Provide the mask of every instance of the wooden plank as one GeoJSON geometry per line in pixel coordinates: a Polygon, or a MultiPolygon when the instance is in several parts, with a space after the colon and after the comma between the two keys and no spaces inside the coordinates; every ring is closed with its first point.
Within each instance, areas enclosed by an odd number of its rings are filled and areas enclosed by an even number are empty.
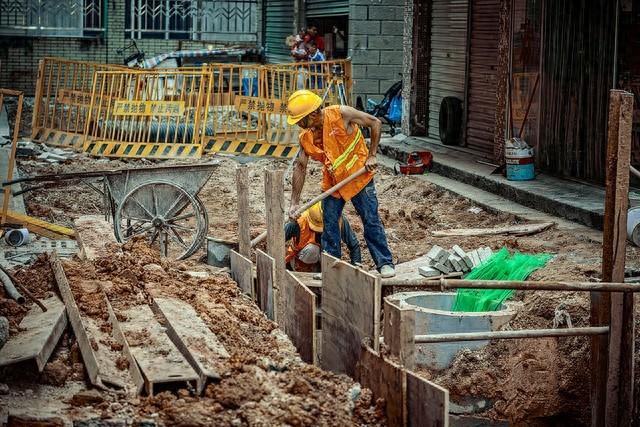
{"type": "Polygon", "coordinates": [[[230,260],[231,276],[238,284],[240,288],[244,293],[253,297],[254,293],[253,276],[253,264],[251,260],[239,254],[239,253],[231,249],[230,254],[230,260]]]}
{"type": "Polygon", "coordinates": [[[356,380],[360,382],[362,386],[370,389],[375,398],[381,398],[385,400],[385,410],[388,425],[393,426],[401,426],[405,425],[405,375],[405,371],[398,365],[385,359],[368,346],[362,346],[361,359],[358,365],[356,380]]]}
{"type": "Polygon", "coordinates": [[[407,308],[402,309],[387,298],[384,298],[384,342],[389,348],[391,355],[398,357],[399,361],[406,369],[413,370],[415,367],[415,344],[414,340],[415,334],[415,310],[407,308]]]}
{"type": "Polygon", "coordinates": [[[153,303],[156,310],[164,319],[169,337],[198,374],[198,394],[202,393],[209,379],[219,380],[220,365],[224,360],[229,358],[229,354],[224,347],[218,340],[217,336],[210,330],[191,305],[183,301],[172,298],[153,298],[153,303]]]}
{"type": "Polygon", "coordinates": [[[323,285],[322,290],[322,323],[323,337],[322,342],[323,368],[340,373],[344,373],[353,377],[356,373],[356,367],[362,348],[362,342],[366,339],[372,340],[374,348],[377,352],[379,344],[381,287],[379,278],[325,253],[322,259],[323,285]]]}
{"type": "Polygon", "coordinates": [[[161,384],[173,388],[186,388],[188,383],[197,383],[198,375],[165,333],[165,328],[158,322],[149,306],[142,305],[129,308],[119,313],[125,320],[120,322],[123,334],[129,345],[130,350],[139,366],[144,377],[146,390],[149,395],[153,395],[155,387],[161,384]]]}
{"type": "Polygon", "coordinates": [[[85,215],[74,220],[74,228],[79,250],[79,258],[92,261],[100,257],[108,256],[107,245],[112,244],[118,244],[114,234],[113,225],[106,221],[102,215],[85,215]]]}
{"type": "Polygon", "coordinates": [[[454,229],[434,231],[432,236],[439,237],[468,236],[500,235],[501,234],[524,236],[541,232],[555,225],[553,222],[543,222],[545,223],[520,225],[492,228],[476,228],[454,229]]]}
{"type": "MultiPolygon", "coordinates": [[[[592,425],[631,425],[633,411],[634,341],[633,295],[620,293],[591,293],[591,326],[610,326],[610,337],[592,337],[592,425]]],[[[626,214],[628,206],[629,173],[633,107],[633,94],[622,91],[610,90],[610,99],[606,169],[605,213],[604,217],[602,279],[607,282],[624,282],[626,243],[626,214]]]]}
{"type": "Polygon", "coordinates": [[[449,394],[448,390],[422,378],[411,372],[406,372],[406,400],[407,422],[407,427],[447,427],[449,424],[449,394]]]}
{"type": "Polygon", "coordinates": [[[140,394],[144,388],[145,382],[141,371],[132,353],[123,333],[118,320],[108,298],[105,295],[105,299],[109,317],[108,318],[113,330],[113,335],[117,342],[123,346],[123,353],[127,359],[129,372],[135,385],[136,394],[140,394]]]}
{"type": "Polygon", "coordinates": [[[41,372],[63,333],[67,323],[67,318],[64,303],[56,296],[44,300],[48,311],[44,312],[35,304],[19,324],[20,332],[10,338],[0,350],[0,366],[6,366],[27,360],[34,359],[39,371],[41,372]]]}
{"type": "Polygon", "coordinates": [[[250,258],[251,252],[250,220],[249,197],[249,182],[248,167],[245,165],[239,165],[236,170],[237,188],[238,231],[239,253],[245,257],[250,258]]]}
{"type": "MultiPolygon", "coordinates": [[[[11,181],[13,177],[18,139],[20,131],[20,126],[23,104],[23,92],[17,92],[11,95],[10,91],[3,90],[3,95],[18,96],[18,107],[15,119],[14,128],[12,136],[12,140],[8,164],[6,181],[11,181]]],[[[11,185],[4,188],[2,212],[2,215],[0,219],[1,223],[4,224],[12,195],[11,192],[11,185]]],[[[0,101],[0,108],[2,108],[2,101],[0,101]]],[[[1,96],[0,100],[4,99],[1,96]]]]}
{"type": "Polygon", "coordinates": [[[284,170],[265,170],[265,193],[267,236],[267,252],[275,261],[275,268],[273,288],[274,290],[275,314],[275,320],[278,322],[283,311],[283,301],[280,292],[281,285],[286,281],[285,274],[286,270],[285,263],[285,241],[283,224],[284,224],[284,170]]]}
{"type": "Polygon", "coordinates": [[[257,275],[256,298],[257,304],[270,320],[275,320],[274,313],[274,291],[273,286],[275,275],[275,260],[270,256],[257,248],[256,253],[257,275]]]}
{"type": "Polygon", "coordinates": [[[304,362],[312,364],[316,364],[315,334],[316,330],[315,318],[316,306],[316,299],[315,294],[311,291],[290,272],[287,271],[283,289],[284,303],[284,318],[283,320],[285,333],[289,336],[304,362]]]}
{"type": "Polygon", "coordinates": [[[89,377],[90,382],[94,385],[100,387],[105,387],[99,375],[98,364],[78,308],[68,282],[57,253],[54,251],[50,257],[50,263],[62,298],[67,311],[67,315],[80,349],[85,367],[89,377]]]}

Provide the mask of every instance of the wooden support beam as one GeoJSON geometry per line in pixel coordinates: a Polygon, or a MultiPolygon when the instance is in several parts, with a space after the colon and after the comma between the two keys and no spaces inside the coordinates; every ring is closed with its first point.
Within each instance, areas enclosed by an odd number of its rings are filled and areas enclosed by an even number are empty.
{"type": "MultiPolygon", "coordinates": [[[[631,425],[634,402],[633,392],[634,376],[634,338],[633,295],[620,293],[607,294],[594,292],[591,296],[591,326],[610,325],[610,337],[593,337],[591,346],[592,374],[591,396],[592,416],[592,426],[606,426],[631,425]]],[[[617,90],[610,90],[610,98],[606,163],[606,186],[603,243],[602,279],[606,282],[624,282],[624,276],[626,249],[626,221],[628,205],[629,176],[633,107],[633,94],[617,90]]]]}
{"type": "Polygon", "coordinates": [[[287,334],[298,351],[303,361],[312,364],[316,364],[316,344],[315,340],[316,326],[316,298],[314,293],[310,290],[290,272],[286,271],[286,279],[282,286],[284,301],[284,317],[281,321],[287,334]]]}
{"type": "Polygon", "coordinates": [[[9,339],[0,350],[0,366],[6,366],[27,360],[35,360],[38,370],[41,372],[61,337],[67,324],[67,318],[64,303],[56,296],[43,300],[49,309],[45,313],[35,304],[19,324],[20,332],[9,339]]]}
{"type": "Polygon", "coordinates": [[[192,382],[195,386],[199,378],[197,374],[182,354],[171,341],[165,332],[165,328],[159,323],[148,305],[141,305],[128,308],[120,313],[126,320],[120,322],[122,331],[132,353],[142,372],[145,382],[145,387],[149,395],[153,395],[159,385],[171,388],[187,388],[192,382]]]}
{"type": "Polygon", "coordinates": [[[406,425],[406,412],[405,408],[406,386],[406,375],[402,367],[385,359],[369,346],[363,345],[360,359],[358,363],[357,370],[355,378],[360,382],[362,386],[370,389],[374,397],[384,399],[385,403],[385,411],[388,425],[393,426],[402,426],[406,425]]]}
{"type": "MultiPolygon", "coordinates": [[[[11,181],[13,178],[18,139],[20,131],[20,127],[23,104],[23,93],[21,92],[2,89],[2,97],[0,97],[0,109],[2,109],[3,99],[4,95],[14,96],[18,96],[18,107],[15,119],[14,128],[12,136],[11,148],[8,163],[8,167],[6,181],[11,181]]],[[[2,214],[0,218],[0,222],[3,224],[6,222],[10,199],[11,199],[11,186],[6,186],[4,190],[3,199],[2,214]]]]}
{"type": "Polygon", "coordinates": [[[279,321],[283,314],[283,299],[280,290],[285,280],[285,241],[283,224],[284,224],[284,170],[265,170],[265,193],[267,236],[267,253],[274,259],[275,263],[274,284],[275,320],[279,321]]]}
{"type": "Polygon", "coordinates": [[[253,298],[254,294],[253,273],[253,264],[251,260],[232,250],[230,252],[230,265],[232,278],[236,281],[243,292],[253,298]]]}
{"type": "Polygon", "coordinates": [[[198,374],[198,394],[202,393],[208,381],[220,379],[220,365],[224,360],[229,358],[229,354],[215,335],[198,315],[192,306],[185,302],[174,298],[154,298],[153,302],[155,310],[164,318],[164,322],[167,329],[167,333],[172,341],[198,374]]]}
{"type": "Polygon", "coordinates": [[[406,372],[406,397],[407,427],[447,427],[449,424],[449,391],[434,383],[422,378],[411,372],[406,372]]]}
{"type": "Polygon", "coordinates": [[[251,258],[250,214],[249,203],[249,180],[248,167],[245,165],[241,165],[236,168],[237,190],[238,229],[239,252],[243,257],[251,258]]]}
{"type": "Polygon", "coordinates": [[[67,315],[80,349],[84,364],[91,384],[103,388],[104,385],[99,375],[98,363],[79,310],[65,274],[60,259],[55,251],[50,257],[50,262],[58,288],[64,302],[67,311],[67,315]]]}
{"type": "Polygon", "coordinates": [[[415,332],[415,310],[408,308],[401,308],[392,302],[388,298],[384,298],[384,342],[389,348],[391,355],[399,358],[400,362],[406,369],[411,370],[415,369],[415,344],[414,340],[415,332]]]}
{"type": "Polygon", "coordinates": [[[256,301],[261,310],[263,311],[270,320],[275,320],[274,299],[274,292],[273,285],[275,278],[275,260],[270,256],[257,248],[256,253],[257,283],[256,290],[256,301]]]}
{"type": "Polygon", "coordinates": [[[333,372],[344,373],[353,377],[356,373],[356,365],[360,357],[363,340],[372,340],[373,349],[377,351],[379,346],[381,286],[379,276],[375,276],[350,264],[324,253],[322,259],[323,284],[322,295],[322,367],[333,372]]]}

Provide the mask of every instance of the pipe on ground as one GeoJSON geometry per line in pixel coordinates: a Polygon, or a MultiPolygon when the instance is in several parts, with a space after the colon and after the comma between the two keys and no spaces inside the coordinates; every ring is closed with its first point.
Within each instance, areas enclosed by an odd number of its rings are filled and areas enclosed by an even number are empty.
{"type": "Polygon", "coordinates": [[[9,297],[13,299],[20,304],[24,304],[26,300],[25,301],[25,297],[20,294],[9,277],[5,272],[0,269],[0,280],[2,283],[6,293],[9,297]]]}
{"type": "Polygon", "coordinates": [[[556,329],[539,329],[525,330],[503,331],[475,332],[465,333],[438,334],[420,335],[413,336],[415,344],[438,343],[464,341],[482,341],[492,339],[513,339],[532,338],[555,337],[587,336],[594,335],[603,335],[609,333],[609,327],[603,326],[601,327],[583,327],[556,329]]]}

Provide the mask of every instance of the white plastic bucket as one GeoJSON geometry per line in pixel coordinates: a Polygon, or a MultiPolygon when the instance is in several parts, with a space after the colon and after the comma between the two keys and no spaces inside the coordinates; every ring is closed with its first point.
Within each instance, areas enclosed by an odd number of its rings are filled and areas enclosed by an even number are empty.
{"type": "Polygon", "coordinates": [[[629,241],[640,247],[640,206],[636,207],[630,208],[627,215],[627,236],[629,241]]]}

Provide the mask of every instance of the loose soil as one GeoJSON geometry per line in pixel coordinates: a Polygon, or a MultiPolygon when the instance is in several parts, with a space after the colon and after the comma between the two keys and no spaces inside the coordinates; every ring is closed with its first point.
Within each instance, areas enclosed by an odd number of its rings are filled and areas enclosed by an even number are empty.
{"type": "MultiPolygon", "coordinates": [[[[494,403],[483,415],[525,425],[544,425],[571,420],[572,425],[589,424],[589,367],[588,341],[584,338],[496,341],[481,351],[461,352],[451,368],[443,372],[422,372],[450,389],[453,401],[467,397],[485,397],[494,403]]],[[[547,266],[531,275],[532,280],[592,280],[600,277],[602,245],[592,234],[553,228],[532,236],[433,237],[431,231],[451,228],[511,226],[520,222],[514,216],[477,210],[472,202],[441,190],[417,177],[395,176],[383,169],[376,176],[380,213],[395,260],[400,264],[427,253],[434,244],[449,248],[455,243],[469,250],[485,245],[497,250],[503,247],[528,253],[552,253],[554,257],[547,266]]],[[[220,387],[212,386],[207,390],[207,399],[213,399],[206,416],[213,417],[242,416],[233,406],[243,402],[242,417],[248,417],[250,407],[262,408],[260,402],[246,402],[246,398],[259,399],[265,390],[259,385],[244,386],[244,375],[254,378],[279,376],[271,371],[242,370],[249,356],[281,361],[281,343],[274,328],[261,314],[228,302],[242,300],[235,287],[229,285],[226,276],[215,275],[208,279],[194,279],[156,259],[155,253],[136,252],[140,258],[129,264],[113,259],[103,259],[94,263],[94,270],[82,269],[83,278],[112,282],[114,305],[125,308],[130,304],[147,303],[151,290],[179,297],[193,305],[232,355],[231,374],[221,383],[242,389],[232,396],[222,396],[220,387]],[[181,283],[194,283],[185,288],[181,283]],[[155,263],[159,268],[148,268],[155,263]]],[[[589,299],[585,293],[538,292],[517,292],[514,298],[524,306],[506,328],[516,329],[551,327],[557,311],[565,310],[570,316],[574,327],[588,325],[589,299]]],[[[220,157],[221,163],[199,195],[209,212],[209,236],[237,241],[235,168],[237,164],[233,159],[220,157]]],[[[28,193],[25,198],[30,214],[68,225],[79,215],[99,213],[101,205],[101,196],[77,182],[65,187],[28,193]]],[[[265,229],[265,209],[263,171],[266,166],[287,168],[288,162],[275,160],[260,160],[249,164],[250,188],[249,192],[251,233],[253,238],[265,229]]],[[[30,161],[20,163],[21,172],[31,174],[146,166],[151,163],[96,160],[82,156],[66,164],[52,166],[30,161]]],[[[164,395],[145,400],[151,414],[156,411],[169,419],[186,416],[182,410],[188,399],[174,396],[164,395]]],[[[321,174],[319,165],[310,163],[302,198],[306,200],[318,193],[321,174]]],[[[370,268],[375,267],[362,239],[362,224],[349,203],[344,210],[361,242],[365,264],[370,268]]],[[[627,267],[640,268],[640,249],[627,246],[627,267]]],[[[182,265],[194,268],[197,258],[205,255],[202,251],[182,265]]],[[[279,404],[269,405],[269,411],[283,417],[279,404]]],[[[290,378],[292,390],[305,389],[290,378]]],[[[286,184],[285,199],[290,198],[290,185],[286,184]]],[[[336,377],[316,371],[316,375],[336,377]]],[[[251,418],[241,418],[241,422],[248,422],[251,418]]],[[[307,419],[300,414],[301,424],[307,419]]]]}

